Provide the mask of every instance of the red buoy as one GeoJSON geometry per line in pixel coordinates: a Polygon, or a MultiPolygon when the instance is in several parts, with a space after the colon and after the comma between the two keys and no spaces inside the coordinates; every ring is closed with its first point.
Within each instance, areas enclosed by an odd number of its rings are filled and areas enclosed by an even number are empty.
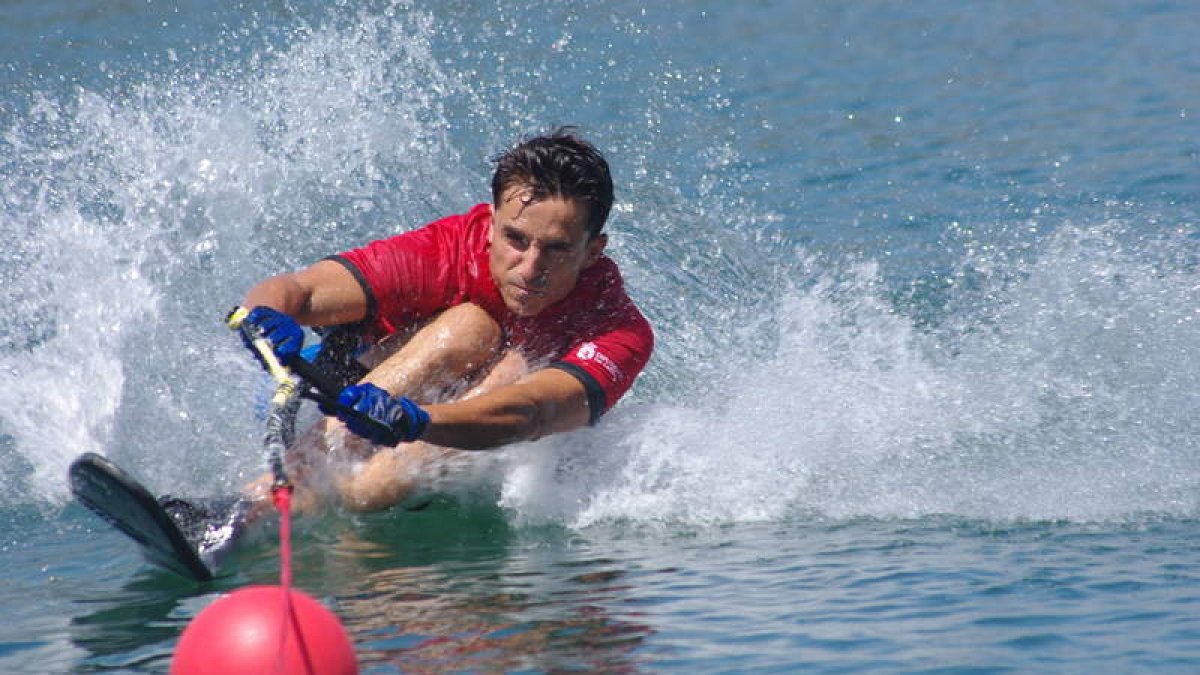
{"type": "Polygon", "coordinates": [[[192,675],[211,674],[232,675],[274,673],[282,675],[354,675],[358,670],[352,642],[337,616],[311,597],[294,589],[290,591],[290,617],[281,586],[253,586],[238,590],[208,606],[193,619],[180,637],[170,670],[173,675],[192,675]]]}

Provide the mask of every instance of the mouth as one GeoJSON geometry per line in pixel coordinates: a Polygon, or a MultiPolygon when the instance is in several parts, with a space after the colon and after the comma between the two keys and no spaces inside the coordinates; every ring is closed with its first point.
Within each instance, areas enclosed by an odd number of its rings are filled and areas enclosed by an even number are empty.
{"type": "Polygon", "coordinates": [[[508,295],[509,307],[519,315],[524,316],[534,312],[539,311],[545,301],[545,292],[543,291],[516,284],[510,284],[508,295]]]}
{"type": "Polygon", "coordinates": [[[540,290],[517,284],[511,284],[517,296],[522,298],[533,297],[539,297],[545,294],[545,290],[540,290]]]}

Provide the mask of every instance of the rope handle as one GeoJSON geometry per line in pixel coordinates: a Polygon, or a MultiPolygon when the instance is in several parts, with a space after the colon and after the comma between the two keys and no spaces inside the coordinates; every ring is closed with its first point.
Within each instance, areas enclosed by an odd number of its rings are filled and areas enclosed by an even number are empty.
{"type": "Polygon", "coordinates": [[[225,320],[230,329],[239,331],[248,336],[252,344],[262,357],[268,371],[278,384],[273,403],[280,405],[295,392],[295,384],[291,377],[292,372],[317,391],[300,391],[303,396],[356,419],[360,424],[376,428],[379,432],[388,433],[392,431],[387,425],[359,411],[341,404],[338,400],[342,387],[324,372],[299,355],[292,356],[283,364],[276,355],[269,340],[245,324],[245,319],[251,310],[241,306],[233,308],[225,320]]]}

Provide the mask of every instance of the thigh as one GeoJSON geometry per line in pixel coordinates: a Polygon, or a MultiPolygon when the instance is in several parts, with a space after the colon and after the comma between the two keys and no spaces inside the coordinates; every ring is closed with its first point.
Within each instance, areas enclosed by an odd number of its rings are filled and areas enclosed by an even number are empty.
{"type": "Polygon", "coordinates": [[[503,340],[501,328],[485,311],[473,304],[467,303],[447,309],[418,329],[400,343],[389,345],[390,352],[363,379],[387,390],[392,394],[406,396],[422,403],[437,402],[451,399],[486,377],[501,353],[503,340]]]}

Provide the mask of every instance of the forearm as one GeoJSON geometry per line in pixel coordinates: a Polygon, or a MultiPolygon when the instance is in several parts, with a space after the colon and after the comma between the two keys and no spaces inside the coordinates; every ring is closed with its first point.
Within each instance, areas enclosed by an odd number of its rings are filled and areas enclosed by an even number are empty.
{"type": "Polygon", "coordinates": [[[511,443],[536,439],[542,435],[536,406],[516,403],[504,406],[480,406],[474,401],[426,406],[431,418],[430,424],[421,439],[435,445],[466,450],[488,450],[511,443]]]}
{"type": "Polygon", "coordinates": [[[586,396],[581,384],[570,375],[558,370],[543,370],[518,383],[469,399],[452,403],[429,405],[430,422],[422,439],[436,445],[468,450],[486,450],[516,442],[535,440],[549,434],[570,430],[586,425],[590,418],[586,396]]]}

